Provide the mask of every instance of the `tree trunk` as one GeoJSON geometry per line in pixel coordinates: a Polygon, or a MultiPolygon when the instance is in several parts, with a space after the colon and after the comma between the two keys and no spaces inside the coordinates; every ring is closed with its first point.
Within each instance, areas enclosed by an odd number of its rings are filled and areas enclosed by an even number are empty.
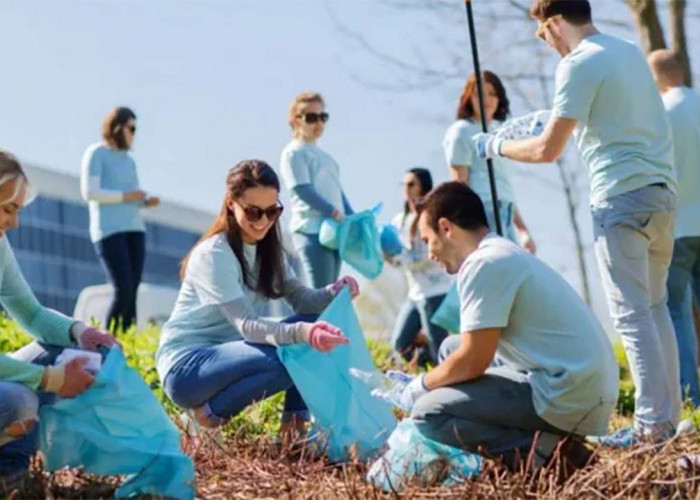
{"type": "Polygon", "coordinates": [[[692,73],[687,48],[685,28],[685,16],[686,0],[669,0],[670,21],[671,39],[672,49],[676,54],[683,68],[684,74],[684,82],[688,87],[692,87],[692,73]]]}
{"type": "Polygon", "coordinates": [[[647,54],[654,50],[666,48],[663,31],[658,17],[655,0],[626,0],[634,15],[644,49],[647,54]]]}

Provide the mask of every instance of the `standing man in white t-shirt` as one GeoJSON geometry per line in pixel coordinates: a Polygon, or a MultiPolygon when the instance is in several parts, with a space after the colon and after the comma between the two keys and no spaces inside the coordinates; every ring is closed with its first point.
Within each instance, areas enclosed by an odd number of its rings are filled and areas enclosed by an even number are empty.
{"type": "Polygon", "coordinates": [[[551,163],[561,155],[570,136],[575,135],[580,156],[590,172],[590,200],[593,220],[596,256],[612,319],[625,347],[636,391],[634,425],[605,438],[604,443],[610,446],[627,448],[643,441],[662,442],[673,436],[679,421],[681,402],[677,343],[667,304],[666,282],[673,249],[677,188],[673,166],[673,148],[669,121],[643,54],[634,44],[599,32],[592,23],[590,3],[586,0],[535,0],[530,13],[540,23],[536,34],[563,57],[556,70],[555,95],[551,117],[540,136],[521,140],[504,140],[489,134],[480,134],[472,138],[481,157],[503,156],[524,163],[551,163]]]}
{"type": "Polygon", "coordinates": [[[401,394],[401,406],[412,409],[412,417],[423,434],[442,443],[502,458],[507,465],[517,468],[531,455],[533,467],[546,465],[559,444],[567,471],[586,465],[591,453],[580,440],[584,435],[605,433],[618,396],[618,369],[610,341],[591,311],[567,282],[543,262],[508,240],[489,231],[484,205],[472,189],[460,182],[449,182],[438,187],[427,197],[419,219],[419,231],[427,245],[430,258],[441,263],[449,274],[456,274],[460,301],[461,334],[447,339],[441,347],[441,362],[435,369],[414,379],[401,394]],[[498,367],[490,366],[497,354],[500,362],[498,367]]]}
{"type": "Polygon", "coordinates": [[[698,345],[692,317],[692,301],[700,299],[700,96],[692,89],[684,85],[682,68],[674,52],[664,49],[655,51],[648,55],[648,60],[671,122],[674,146],[674,164],[678,179],[678,217],[676,226],[674,250],[667,283],[668,293],[668,305],[679,346],[681,384],[684,396],[688,396],[695,406],[700,406],[700,388],[698,380],[698,345]]]}

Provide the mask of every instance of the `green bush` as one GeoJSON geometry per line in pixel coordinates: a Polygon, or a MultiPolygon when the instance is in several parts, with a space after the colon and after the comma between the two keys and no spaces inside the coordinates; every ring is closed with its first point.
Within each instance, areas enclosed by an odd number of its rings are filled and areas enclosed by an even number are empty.
{"type": "MultiPolygon", "coordinates": [[[[155,354],[158,344],[159,328],[151,327],[141,331],[134,328],[116,335],[123,346],[128,364],[139,372],[169,414],[175,417],[181,412],[164,394],[155,366],[155,354]]],[[[252,405],[230,422],[225,429],[225,433],[240,433],[256,435],[276,433],[279,427],[279,418],[281,414],[285,395],[280,393],[256,405],[252,405]]],[[[628,366],[623,347],[619,343],[615,345],[615,353],[620,365],[621,384],[618,410],[621,415],[631,415],[634,410],[634,389],[630,379],[628,366]]],[[[2,315],[0,319],[0,352],[12,352],[29,343],[31,339],[15,322],[2,315]]],[[[378,368],[382,370],[396,368],[389,343],[371,340],[367,341],[370,352],[378,368]]]]}

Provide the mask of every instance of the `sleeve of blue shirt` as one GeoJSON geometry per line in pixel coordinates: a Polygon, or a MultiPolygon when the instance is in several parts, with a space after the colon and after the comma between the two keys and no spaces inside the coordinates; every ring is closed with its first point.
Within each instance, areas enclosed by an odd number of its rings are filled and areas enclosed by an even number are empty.
{"type": "MultiPolygon", "coordinates": [[[[470,127],[460,128],[453,126],[447,132],[443,141],[443,148],[447,165],[450,167],[454,165],[466,165],[470,166],[474,164],[475,153],[472,145],[470,136],[464,136],[469,134],[470,127]]],[[[476,129],[474,133],[478,132],[476,129]]]]}
{"type": "Polygon", "coordinates": [[[216,247],[206,252],[194,252],[188,264],[187,271],[187,277],[191,280],[200,300],[203,305],[218,305],[234,301],[241,298],[245,295],[243,290],[240,265],[232,252],[216,247]]]}
{"type": "Polygon", "coordinates": [[[291,189],[295,194],[313,209],[321,213],[327,217],[331,217],[335,209],[335,207],[318,194],[317,190],[310,184],[298,184],[291,188],[291,189]]]}
{"type": "Polygon", "coordinates": [[[572,119],[582,122],[587,122],[591,106],[601,82],[601,74],[593,65],[565,58],[558,65],[555,78],[555,94],[553,106],[553,116],[572,119]]]}
{"type": "Polygon", "coordinates": [[[491,328],[503,328],[508,325],[512,308],[519,290],[525,278],[524,270],[515,268],[507,262],[481,260],[469,264],[467,269],[463,270],[458,277],[458,288],[460,300],[460,328],[462,332],[491,328]]]}
{"type": "Polygon", "coordinates": [[[354,211],[344,191],[342,193],[342,197],[345,215],[350,215],[354,214],[354,211]]]}
{"type": "MultiPolygon", "coordinates": [[[[70,335],[70,328],[75,321],[57,312],[42,306],[38,301],[21,273],[13,252],[5,237],[0,243],[0,271],[2,275],[2,284],[0,288],[0,302],[10,317],[14,320],[34,338],[39,341],[54,345],[66,346],[75,345],[70,335]]],[[[0,354],[0,380],[21,383],[35,389],[39,386],[43,372],[43,367],[22,361],[0,354]]]]}

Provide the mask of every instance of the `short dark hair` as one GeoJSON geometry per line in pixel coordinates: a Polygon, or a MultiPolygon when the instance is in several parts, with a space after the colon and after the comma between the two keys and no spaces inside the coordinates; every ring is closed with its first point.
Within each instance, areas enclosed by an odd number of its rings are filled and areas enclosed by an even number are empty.
{"type": "Polygon", "coordinates": [[[124,107],[115,107],[104,117],[102,125],[102,136],[105,141],[110,147],[122,150],[127,150],[128,146],[124,137],[124,126],[128,123],[130,119],[136,119],[136,115],[130,108],[124,107]]]}
{"type": "Polygon", "coordinates": [[[443,183],[425,197],[420,206],[421,214],[425,217],[428,224],[434,231],[438,231],[438,219],[445,218],[462,229],[474,231],[485,227],[489,227],[483,202],[477,194],[465,183],[455,181],[443,183]]]}
{"type": "Polygon", "coordinates": [[[592,22],[591,6],[589,0],[535,0],[530,9],[530,13],[531,17],[541,22],[560,14],[567,22],[576,25],[584,25],[592,22]]]}

